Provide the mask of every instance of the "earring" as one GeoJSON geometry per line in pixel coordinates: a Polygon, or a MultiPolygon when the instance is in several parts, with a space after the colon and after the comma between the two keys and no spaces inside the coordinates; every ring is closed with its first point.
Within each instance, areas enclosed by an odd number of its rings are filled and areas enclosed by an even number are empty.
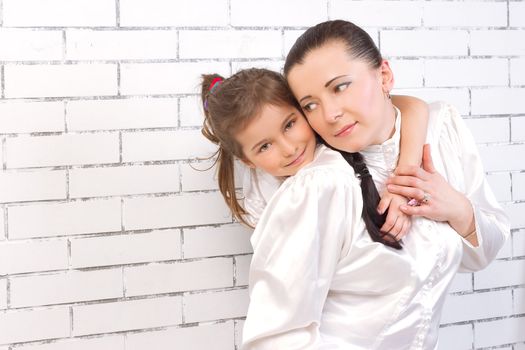
{"type": "Polygon", "coordinates": [[[387,91],[386,94],[388,99],[391,99],[391,96],[389,91],[387,91]]]}

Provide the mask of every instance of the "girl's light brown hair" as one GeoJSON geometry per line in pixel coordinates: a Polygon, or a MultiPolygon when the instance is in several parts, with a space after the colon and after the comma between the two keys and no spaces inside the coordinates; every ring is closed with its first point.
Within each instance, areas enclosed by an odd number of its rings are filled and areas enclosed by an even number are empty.
{"type": "Polygon", "coordinates": [[[239,221],[247,225],[251,226],[244,218],[247,213],[240,203],[236,193],[236,185],[234,179],[234,159],[245,160],[241,145],[235,139],[236,134],[240,131],[252,120],[260,115],[263,107],[267,105],[284,106],[294,105],[300,112],[299,106],[290,91],[282,75],[266,69],[251,68],[241,71],[226,79],[217,74],[202,74],[201,95],[205,118],[202,129],[203,135],[218,146],[215,160],[217,167],[219,188],[234,217],[239,221]],[[224,79],[219,83],[210,90],[210,85],[215,78],[224,79]]]}

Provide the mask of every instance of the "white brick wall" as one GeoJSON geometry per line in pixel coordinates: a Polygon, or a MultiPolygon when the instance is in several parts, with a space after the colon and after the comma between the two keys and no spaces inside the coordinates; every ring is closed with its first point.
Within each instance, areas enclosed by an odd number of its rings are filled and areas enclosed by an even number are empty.
{"type": "Polygon", "coordinates": [[[479,146],[490,184],[511,217],[512,237],[493,264],[480,273],[456,275],[443,315],[439,349],[525,349],[525,174],[525,1],[438,1],[409,0],[391,1],[314,0],[310,1],[203,0],[189,1],[155,0],[0,0],[0,350],[145,350],[154,349],[239,350],[248,300],[248,270],[251,257],[250,230],[234,223],[217,189],[214,169],[206,171],[215,148],[199,134],[203,117],[198,92],[200,74],[215,72],[225,75],[253,66],[280,70],[289,47],[308,26],[329,19],[344,18],[363,26],[391,62],[396,78],[396,92],[416,95],[429,101],[448,100],[461,111],[479,146]]]}

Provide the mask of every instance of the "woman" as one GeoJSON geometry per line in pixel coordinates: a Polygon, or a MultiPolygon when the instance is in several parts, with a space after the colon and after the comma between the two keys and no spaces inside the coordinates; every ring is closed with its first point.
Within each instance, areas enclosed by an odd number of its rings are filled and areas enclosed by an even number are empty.
{"type": "MultiPolygon", "coordinates": [[[[309,279],[318,264],[314,251],[322,251],[324,243],[295,241],[285,246],[276,247],[259,235],[254,241],[254,255],[250,269],[250,305],[244,331],[245,349],[435,349],[441,310],[451,281],[457,270],[474,271],[485,267],[497,254],[509,232],[508,221],[487,185],[474,142],[456,111],[446,104],[432,105],[427,139],[430,143],[438,172],[434,168],[428,147],[424,155],[424,170],[413,167],[398,170],[398,176],[390,180],[389,190],[417,199],[419,207],[404,206],[405,213],[425,216],[433,220],[415,218],[409,235],[404,238],[403,250],[395,251],[371,241],[365,235],[355,234],[342,242],[333,273],[328,279],[309,279]],[[309,251],[307,258],[293,251],[309,251]],[[298,290],[308,291],[304,297],[298,290]],[[287,254],[295,258],[286,259],[287,254]]],[[[309,29],[296,41],[287,58],[284,71],[290,87],[312,127],[331,147],[348,152],[362,152],[379,189],[384,187],[387,175],[397,161],[399,142],[399,111],[392,106],[389,94],[393,86],[393,73],[366,32],[351,23],[343,21],[329,21],[309,29]]],[[[270,201],[262,218],[268,232],[275,230],[286,232],[289,225],[295,226],[294,219],[272,221],[270,213],[281,204],[270,201]]],[[[310,216],[302,215],[299,223],[306,229],[309,225],[310,216]]]]}

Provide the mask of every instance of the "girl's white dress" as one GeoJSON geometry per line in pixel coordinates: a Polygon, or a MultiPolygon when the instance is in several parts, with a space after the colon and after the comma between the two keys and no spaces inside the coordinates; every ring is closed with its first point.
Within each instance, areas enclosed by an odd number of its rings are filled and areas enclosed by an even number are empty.
{"type": "MultiPolygon", "coordinates": [[[[473,204],[480,247],[474,247],[464,240],[447,224],[413,217],[412,228],[404,240],[403,250],[396,250],[372,241],[361,218],[362,198],[359,182],[353,171],[340,154],[323,146],[318,147],[313,162],[282,182],[261,173],[252,173],[245,182],[246,207],[258,224],[251,238],[254,252],[250,269],[250,303],[243,333],[243,349],[287,350],[298,349],[357,349],[368,350],[435,349],[441,312],[450,282],[458,270],[473,271],[484,268],[496,255],[509,233],[509,222],[487,185],[475,143],[457,111],[447,104],[431,104],[428,137],[435,166],[451,185],[467,195],[473,204]]],[[[387,176],[396,165],[399,151],[399,117],[394,136],[381,145],[369,147],[362,153],[380,191],[387,176]]]]}

